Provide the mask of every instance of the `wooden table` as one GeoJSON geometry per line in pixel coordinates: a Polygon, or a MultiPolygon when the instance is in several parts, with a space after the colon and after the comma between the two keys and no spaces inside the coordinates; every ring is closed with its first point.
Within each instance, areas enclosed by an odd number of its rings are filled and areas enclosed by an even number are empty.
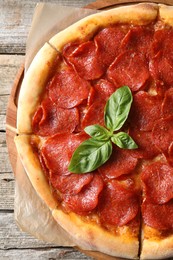
{"type": "MultiPolygon", "coordinates": [[[[92,259],[72,248],[61,248],[54,245],[42,242],[35,239],[31,236],[23,232],[21,232],[15,223],[14,218],[14,184],[15,182],[11,166],[9,161],[6,140],[6,109],[8,100],[15,77],[21,65],[24,61],[25,53],[25,45],[27,36],[31,25],[32,17],[37,1],[35,0],[0,0],[0,259],[8,259],[12,260],[25,259],[25,260],[32,259],[32,260],[39,259],[92,259]]],[[[85,0],[54,0],[45,2],[50,2],[68,6],[79,7],[84,6],[93,1],[85,0]]]]}

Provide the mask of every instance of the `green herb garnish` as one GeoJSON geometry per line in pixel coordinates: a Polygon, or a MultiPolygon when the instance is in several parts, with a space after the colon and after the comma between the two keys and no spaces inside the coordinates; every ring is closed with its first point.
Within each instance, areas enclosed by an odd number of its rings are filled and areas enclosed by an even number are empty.
{"type": "Polygon", "coordinates": [[[105,107],[104,114],[104,120],[106,128],[97,124],[89,126],[84,129],[87,134],[92,137],[81,143],[79,147],[74,152],[69,165],[68,170],[73,173],[85,173],[93,171],[105,163],[110,157],[112,153],[112,142],[121,148],[126,149],[134,149],[138,148],[137,144],[134,141],[126,132],[120,132],[114,133],[117,131],[123,126],[128,117],[133,99],[131,91],[128,86],[123,86],[115,91],[110,97],[107,102],[105,107]]]}

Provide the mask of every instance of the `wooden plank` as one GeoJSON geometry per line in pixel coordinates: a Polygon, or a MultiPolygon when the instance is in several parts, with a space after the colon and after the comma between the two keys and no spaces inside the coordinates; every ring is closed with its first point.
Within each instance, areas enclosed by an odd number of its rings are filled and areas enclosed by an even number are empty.
{"type": "Polygon", "coordinates": [[[38,248],[51,247],[55,247],[55,245],[49,243],[43,242],[45,241],[38,240],[30,235],[20,230],[16,224],[14,218],[14,214],[5,212],[6,213],[0,212],[0,249],[10,249],[15,248],[19,249],[24,248],[38,248]]]}
{"type": "Polygon", "coordinates": [[[0,132],[0,210],[12,210],[14,207],[14,176],[12,172],[7,149],[6,144],[6,139],[5,141],[6,135],[5,137],[5,132],[0,132]]]}
{"type": "MultiPolygon", "coordinates": [[[[24,62],[24,59],[25,57],[21,55],[0,55],[0,86],[1,84],[0,92],[0,96],[3,95],[3,96],[6,95],[10,94],[13,83],[16,75],[20,67],[24,62]]],[[[0,114],[1,112],[1,106],[0,108],[0,114]]]]}
{"type": "MultiPolygon", "coordinates": [[[[1,11],[0,20],[1,27],[0,34],[0,53],[12,53],[17,54],[25,53],[25,46],[27,37],[31,24],[32,18],[34,11],[34,9],[38,1],[36,0],[16,0],[12,1],[6,0],[0,0],[1,11]]],[[[44,2],[54,3],[66,6],[72,6],[81,7],[93,1],[85,0],[57,0],[45,0],[44,2]]]]}
{"type": "Polygon", "coordinates": [[[8,179],[4,174],[0,174],[0,211],[2,210],[4,211],[9,210],[13,210],[14,208],[14,187],[15,183],[14,182],[13,175],[11,172],[11,176],[8,176],[8,179]],[[12,178],[9,178],[10,177],[12,178]]]}
{"type": "MultiPolygon", "coordinates": [[[[15,260],[22,259],[27,259],[26,257],[30,257],[29,259],[41,259],[37,257],[56,257],[55,259],[69,259],[91,259],[80,252],[72,248],[62,247],[64,248],[59,248],[55,245],[38,240],[29,235],[24,232],[21,232],[15,223],[13,213],[4,213],[0,212],[0,256],[11,256],[15,257],[10,259],[17,259],[15,260]],[[14,248],[17,249],[23,249],[21,248],[27,249],[29,250],[9,250],[14,248]],[[30,251],[29,248],[33,248],[30,251]],[[8,250],[8,251],[3,250],[5,249],[8,250]]],[[[45,258],[43,259],[47,259],[49,258],[45,258]]]]}
{"type": "Polygon", "coordinates": [[[6,127],[6,115],[1,115],[0,113],[0,132],[3,131],[5,131],[6,127]]]}
{"type": "Polygon", "coordinates": [[[12,171],[9,160],[7,147],[6,144],[6,137],[5,132],[0,132],[0,173],[7,173],[12,172],[12,171]]]}
{"type": "Polygon", "coordinates": [[[7,104],[8,104],[9,95],[0,95],[0,113],[1,115],[5,115],[6,113],[7,104]]]}
{"type": "Polygon", "coordinates": [[[0,160],[1,168],[0,172],[2,173],[9,172],[7,173],[12,172],[11,166],[9,162],[8,152],[7,147],[2,147],[4,146],[0,147],[0,160]]]}
{"type": "Polygon", "coordinates": [[[43,250],[37,249],[30,249],[16,250],[12,250],[4,251],[6,250],[1,251],[0,249],[0,257],[1,255],[2,259],[15,260],[23,260],[21,259],[30,260],[39,260],[37,259],[44,260],[48,259],[55,260],[63,259],[74,260],[78,259],[83,260],[83,259],[86,260],[92,259],[83,254],[78,251],[75,251],[69,248],[48,248],[46,249],[41,249],[43,250]]]}

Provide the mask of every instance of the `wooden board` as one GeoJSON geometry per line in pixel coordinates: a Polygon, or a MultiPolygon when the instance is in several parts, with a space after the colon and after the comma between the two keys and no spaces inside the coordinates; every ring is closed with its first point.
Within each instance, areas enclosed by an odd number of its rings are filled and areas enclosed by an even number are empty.
{"type": "MultiPolygon", "coordinates": [[[[24,64],[21,64],[21,66],[17,74],[13,84],[12,89],[8,103],[7,107],[6,120],[6,138],[9,156],[9,157],[14,174],[16,174],[16,168],[17,157],[17,153],[14,142],[14,138],[16,134],[16,125],[17,107],[18,93],[19,95],[21,85],[24,75],[24,64]]],[[[86,8],[97,9],[101,9],[110,8],[114,6],[133,3],[146,2],[150,2],[161,3],[165,4],[172,5],[172,0],[163,0],[159,1],[153,0],[146,0],[140,1],[134,0],[128,1],[130,0],[99,0],[85,6],[86,8]]],[[[123,258],[119,258],[108,256],[98,252],[93,252],[81,250],[78,247],[78,250],[95,259],[102,260],[119,260],[123,258]]]]}

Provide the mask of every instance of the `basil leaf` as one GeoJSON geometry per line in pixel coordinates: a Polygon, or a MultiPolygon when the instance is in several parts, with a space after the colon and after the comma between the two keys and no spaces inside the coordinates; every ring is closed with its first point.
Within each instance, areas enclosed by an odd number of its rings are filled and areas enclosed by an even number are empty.
{"type": "Polygon", "coordinates": [[[123,86],[115,91],[110,97],[107,102],[105,107],[104,116],[105,124],[108,129],[112,131],[116,131],[120,129],[122,127],[126,120],[128,116],[133,98],[131,91],[128,86],[123,86]]]}
{"type": "Polygon", "coordinates": [[[87,126],[84,130],[86,133],[92,137],[97,140],[104,141],[109,139],[111,135],[111,134],[107,129],[101,126],[96,124],[96,125],[87,126]]]}
{"type": "Polygon", "coordinates": [[[112,152],[112,144],[110,140],[106,141],[99,141],[92,138],[90,138],[82,143],[75,151],[73,154],[68,170],[73,173],[83,173],[90,172],[96,169],[103,164],[108,160],[112,152]]]}
{"type": "Polygon", "coordinates": [[[137,144],[134,141],[127,133],[123,132],[118,132],[120,133],[114,134],[111,138],[112,142],[116,144],[119,147],[125,149],[134,149],[138,148],[137,144]]]}

